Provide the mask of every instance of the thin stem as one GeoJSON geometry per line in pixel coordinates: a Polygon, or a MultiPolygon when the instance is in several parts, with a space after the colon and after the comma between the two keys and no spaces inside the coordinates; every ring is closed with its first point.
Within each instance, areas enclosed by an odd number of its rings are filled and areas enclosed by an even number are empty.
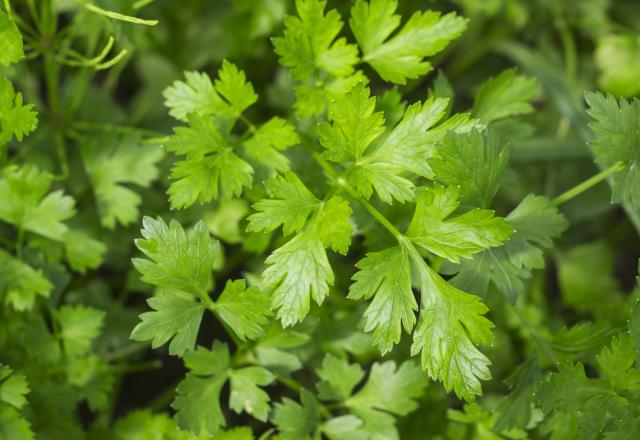
{"type": "Polygon", "coordinates": [[[166,138],[168,134],[157,131],[148,129],[129,126],[112,124],[81,121],[77,121],[72,124],[73,128],[80,131],[103,131],[127,133],[139,133],[154,138],[166,138]]]}
{"type": "Polygon", "coordinates": [[[9,0],[4,0],[4,5],[6,13],[10,20],[11,18],[12,20],[12,9],[9,0]]]}
{"type": "Polygon", "coordinates": [[[624,168],[624,163],[619,162],[604,170],[570,189],[553,199],[552,203],[554,206],[558,206],[579,195],[614,174],[618,172],[624,168]]]}
{"type": "Polygon", "coordinates": [[[150,344],[140,343],[132,343],[134,344],[129,344],[110,352],[106,353],[103,357],[106,361],[112,361],[117,360],[123,358],[139,352],[148,348],[150,344]]]}
{"type": "Polygon", "coordinates": [[[114,365],[115,371],[119,373],[130,373],[135,372],[146,371],[160,368],[162,366],[162,362],[156,359],[154,360],[137,363],[132,364],[126,363],[119,363],[114,365]]]}
{"type": "Polygon", "coordinates": [[[335,184],[343,190],[350,196],[357,201],[386,229],[400,242],[404,242],[404,236],[392,223],[387,220],[385,216],[352,188],[351,188],[346,180],[336,172],[330,164],[316,151],[310,149],[310,152],[313,158],[324,171],[334,180],[335,184]]]}
{"type": "Polygon", "coordinates": [[[54,175],[54,180],[63,180],[67,178],[69,174],[69,170],[68,165],[66,153],[66,147],[64,142],[64,138],[61,133],[56,133],[55,138],[56,152],[60,167],[60,174],[55,176],[54,175]]]}
{"type": "Polygon", "coordinates": [[[576,44],[572,34],[565,21],[561,20],[558,26],[558,29],[562,43],[565,62],[565,71],[568,81],[573,84],[576,76],[577,66],[577,55],[576,44]]]}

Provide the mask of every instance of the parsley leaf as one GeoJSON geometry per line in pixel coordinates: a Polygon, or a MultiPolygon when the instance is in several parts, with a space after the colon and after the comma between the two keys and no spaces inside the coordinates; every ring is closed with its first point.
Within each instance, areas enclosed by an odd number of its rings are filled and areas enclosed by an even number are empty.
{"type": "Polygon", "coordinates": [[[364,386],[357,392],[344,401],[345,405],[350,408],[363,419],[366,425],[373,425],[365,428],[368,432],[375,433],[378,424],[382,430],[390,429],[395,432],[394,419],[390,414],[403,416],[415,410],[418,406],[416,399],[423,394],[427,384],[423,373],[415,363],[408,361],[397,367],[395,361],[389,361],[382,363],[373,363],[369,376],[364,386]]]}
{"type": "Polygon", "coordinates": [[[326,123],[319,126],[319,141],[327,149],[322,155],[331,161],[348,163],[348,181],[361,195],[368,199],[375,190],[382,201],[390,204],[393,198],[401,202],[414,199],[413,189],[415,184],[405,176],[411,174],[429,178],[434,176],[426,160],[434,154],[436,142],[439,138],[440,134],[430,129],[446,115],[447,99],[428,100],[423,104],[418,103],[409,107],[400,122],[391,130],[387,136],[381,137],[385,130],[383,114],[375,111],[375,98],[369,96],[369,89],[360,82],[341,98],[330,104],[328,118],[333,124],[326,123]]]}
{"type": "Polygon", "coordinates": [[[475,395],[482,395],[480,380],[488,380],[491,376],[488,368],[490,360],[478,350],[474,344],[489,344],[492,340],[491,329],[494,325],[483,316],[488,310],[477,296],[465,293],[450,285],[431,269],[423,264],[416,264],[419,268],[419,276],[421,296],[420,317],[413,336],[412,355],[421,354],[422,365],[432,379],[441,380],[446,391],[454,390],[459,397],[468,400],[473,400],[475,395]]]}
{"type": "Polygon", "coordinates": [[[20,32],[14,22],[2,11],[0,11],[0,65],[8,66],[21,60],[24,56],[22,38],[20,32]]]}
{"type": "Polygon", "coordinates": [[[305,389],[301,389],[300,394],[301,405],[294,401],[288,398],[283,398],[282,402],[275,405],[272,420],[277,427],[282,437],[287,440],[294,440],[307,439],[309,434],[314,430],[320,418],[319,405],[313,394],[305,389]]]}
{"type": "Polygon", "coordinates": [[[16,310],[28,310],[32,308],[35,302],[36,296],[48,297],[53,287],[52,283],[46,278],[40,270],[36,270],[27,264],[21,261],[2,249],[0,249],[0,294],[4,295],[3,302],[9,304],[16,310]]]}
{"type": "Polygon", "coordinates": [[[275,376],[267,370],[261,367],[253,366],[230,371],[229,375],[231,391],[229,402],[229,407],[237,413],[245,412],[251,415],[258,420],[265,422],[267,420],[270,409],[269,403],[270,399],[269,395],[259,387],[267,386],[274,381],[275,376]]]}
{"type": "Polygon", "coordinates": [[[375,297],[365,312],[365,331],[373,331],[373,342],[383,355],[388,352],[400,341],[402,327],[407,333],[411,332],[416,321],[415,312],[418,308],[411,286],[411,272],[409,256],[403,247],[393,247],[383,251],[370,253],[356,265],[360,270],[353,277],[354,281],[349,290],[349,299],[368,299],[375,297]]]}
{"type": "Polygon", "coordinates": [[[214,263],[220,252],[220,244],[211,238],[202,221],[186,232],[177,221],[172,220],[168,226],[160,217],[156,221],[146,216],[143,221],[142,239],[136,240],[136,245],[149,259],[135,258],[132,263],[142,275],[143,281],[168,289],[159,295],[148,300],[148,304],[154,311],[140,314],[141,321],[132,331],[131,338],[139,341],[152,340],[152,348],[159,347],[172,339],[169,349],[170,354],[182,356],[185,351],[194,347],[205,307],[210,301],[208,291],[212,283],[211,275],[214,263]]]}
{"type": "Polygon", "coordinates": [[[185,379],[178,384],[177,395],[172,406],[178,411],[176,416],[179,427],[198,435],[208,434],[213,435],[227,423],[220,407],[220,391],[228,379],[231,387],[229,406],[238,413],[245,411],[260,420],[265,421],[269,410],[269,396],[258,387],[270,384],[275,378],[270,372],[260,367],[249,367],[237,369],[231,368],[228,347],[224,344],[216,341],[210,351],[201,347],[196,350],[187,352],[184,357],[185,364],[190,370],[185,379]]]}
{"type": "Polygon", "coordinates": [[[80,306],[62,306],[58,312],[58,319],[61,330],[60,334],[65,352],[69,356],[81,356],[85,354],[89,351],[92,341],[98,337],[103,326],[105,316],[105,312],[90,307],[80,306]]]}
{"type": "Polygon", "coordinates": [[[25,376],[20,374],[14,374],[12,369],[10,367],[0,364],[0,401],[8,404],[18,409],[22,408],[27,402],[26,395],[31,391],[25,376]]]}
{"type": "Polygon", "coordinates": [[[323,360],[321,368],[316,370],[317,374],[322,380],[318,383],[319,397],[324,400],[334,400],[341,401],[345,400],[351,395],[354,388],[364,377],[364,373],[359,364],[350,364],[344,359],[340,359],[330,354],[326,354],[323,360]]]}
{"type": "Polygon", "coordinates": [[[67,260],[72,269],[84,274],[87,269],[95,269],[102,263],[104,255],[107,249],[104,243],[98,240],[93,238],[85,232],[74,230],[69,230],[65,235],[65,251],[67,260]]]}
{"type": "Polygon", "coordinates": [[[206,296],[211,284],[211,275],[214,263],[220,252],[220,246],[219,242],[211,238],[205,225],[201,220],[192,228],[186,231],[177,221],[173,220],[167,225],[161,218],[153,219],[146,216],[143,220],[143,228],[141,232],[144,238],[136,240],[136,246],[150,259],[134,258],[133,263],[135,267],[142,275],[142,280],[148,283],[167,288],[176,289],[200,297],[206,296]]]}
{"type": "Polygon", "coordinates": [[[139,195],[123,184],[133,184],[143,187],[148,187],[158,176],[158,170],[156,165],[163,157],[163,151],[156,146],[144,144],[140,136],[135,134],[121,135],[114,133],[108,133],[95,138],[82,146],[82,155],[85,168],[90,177],[96,198],[102,224],[106,227],[112,229],[118,224],[127,225],[139,219],[139,206],[142,200],[139,195]]]}
{"type": "Polygon", "coordinates": [[[552,247],[552,238],[558,237],[568,226],[566,219],[548,199],[542,196],[528,195],[505,219],[514,231],[510,238],[500,247],[486,250],[475,255],[472,260],[463,260],[459,266],[451,267],[458,274],[450,281],[453,285],[465,291],[473,292],[484,297],[492,284],[512,302],[525,291],[524,280],[530,278],[532,269],[544,268],[544,261],[542,249],[552,247]]]}
{"type": "Polygon", "coordinates": [[[432,168],[435,175],[434,179],[447,185],[460,188],[460,201],[463,206],[470,206],[484,208],[489,207],[498,189],[498,180],[507,165],[509,157],[509,151],[504,143],[500,142],[494,131],[490,129],[486,134],[474,129],[468,132],[449,131],[438,145],[435,157],[429,159],[429,164],[432,168]]]}
{"type": "Polygon", "coordinates": [[[353,232],[350,220],[352,210],[348,202],[339,196],[335,196],[324,202],[320,203],[312,228],[325,247],[329,247],[334,251],[345,255],[351,243],[351,237],[353,232]]]}
{"type": "Polygon", "coordinates": [[[189,127],[177,127],[166,145],[167,150],[180,155],[186,155],[186,159],[178,162],[173,166],[170,177],[174,180],[168,191],[172,208],[181,208],[191,206],[197,201],[206,203],[217,197],[230,198],[240,195],[244,187],[251,186],[253,179],[253,168],[236,154],[211,118],[195,115],[188,116],[189,127]]]}
{"type": "Polygon", "coordinates": [[[273,170],[279,172],[285,172],[289,170],[290,166],[289,159],[280,152],[300,142],[299,137],[292,124],[283,119],[278,117],[274,117],[256,129],[251,138],[250,138],[243,143],[242,150],[248,158],[273,170]]]}
{"type": "Polygon", "coordinates": [[[558,372],[551,375],[548,381],[543,384],[537,396],[546,414],[553,411],[562,415],[567,415],[573,418],[583,438],[590,438],[602,432],[608,420],[613,419],[623,420],[628,411],[628,403],[626,399],[615,394],[602,383],[597,380],[586,378],[584,367],[581,363],[566,362],[558,364],[558,372]]]}
{"type": "Polygon", "coordinates": [[[170,355],[182,356],[188,350],[194,348],[200,325],[205,308],[201,303],[195,300],[193,296],[179,291],[168,291],[147,300],[148,305],[154,311],[142,313],[140,317],[141,322],[136,325],[131,333],[131,339],[139,341],[152,340],[152,348],[158,348],[170,340],[169,351],[170,355]]]}
{"type": "Polygon", "coordinates": [[[311,297],[318,304],[322,304],[329,291],[329,286],[334,284],[334,275],[328,260],[322,241],[308,231],[300,233],[281,247],[277,249],[265,260],[269,266],[263,274],[263,281],[266,287],[272,290],[272,308],[277,310],[277,318],[281,320],[283,326],[290,326],[304,319],[309,312],[311,297]]]}
{"type": "Polygon", "coordinates": [[[373,0],[369,2],[358,0],[351,10],[350,26],[363,53],[363,58],[384,80],[399,84],[405,84],[407,79],[414,79],[429,72],[433,66],[423,58],[438,54],[453,40],[459,37],[466,28],[466,20],[451,13],[442,16],[436,11],[416,11],[409,20],[394,36],[388,38],[400,26],[400,16],[394,14],[399,2],[395,0],[373,0]]]}
{"type": "Polygon", "coordinates": [[[218,72],[218,78],[215,82],[216,89],[221,96],[225,98],[231,108],[236,115],[240,115],[245,110],[256,102],[258,98],[254,91],[253,86],[246,81],[245,73],[237,68],[233,63],[223,60],[222,66],[218,72]]]}
{"type": "Polygon", "coordinates": [[[257,101],[257,97],[251,84],[246,81],[245,74],[232,63],[223,60],[222,66],[218,73],[218,78],[215,82],[215,87],[208,75],[198,72],[185,72],[185,81],[176,81],[164,91],[165,106],[169,108],[170,115],[179,120],[186,122],[191,114],[203,116],[218,116],[224,118],[237,116],[257,101]]]}
{"type": "Polygon", "coordinates": [[[608,167],[621,163],[623,168],[611,177],[613,201],[618,202],[629,202],[635,209],[640,211],[640,102],[637,98],[630,101],[621,98],[618,103],[613,96],[587,92],[585,96],[589,108],[587,112],[593,120],[589,125],[596,136],[588,143],[595,156],[596,162],[608,167]]]}
{"type": "Polygon", "coordinates": [[[598,364],[610,382],[613,388],[619,390],[640,390],[640,371],[634,368],[636,353],[633,346],[633,341],[630,333],[622,333],[612,339],[610,347],[604,347],[597,358],[598,364]]]}
{"type": "MultiPolygon", "coordinates": [[[[0,147],[15,138],[20,141],[28,134],[35,130],[37,123],[37,115],[33,108],[32,104],[23,105],[23,98],[21,93],[16,93],[11,82],[6,78],[0,76],[0,116],[0,147]]],[[[2,30],[0,28],[0,58],[4,55],[1,46],[5,40],[2,36],[2,30]]]]}
{"type": "Polygon", "coordinates": [[[637,34],[633,33],[625,33],[621,34],[616,34],[604,35],[597,40],[597,46],[595,54],[595,59],[600,71],[599,82],[602,87],[607,91],[621,97],[631,97],[640,93],[640,85],[637,80],[640,75],[640,41],[637,34]]]}
{"type": "Polygon", "coordinates": [[[336,76],[349,76],[353,71],[353,65],[359,60],[356,46],[346,43],[346,38],[336,38],[344,25],[337,10],[330,10],[325,15],[326,0],[296,0],[296,9],[299,17],[289,16],[285,17],[285,29],[284,36],[273,39],[276,54],[278,54],[282,65],[291,69],[291,73],[294,79],[304,81],[308,80],[318,69],[336,76]]]}
{"type": "Polygon", "coordinates": [[[509,225],[504,219],[494,217],[493,211],[487,210],[475,210],[447,219],[457,209],[459,190],[455,187],[448,187],[434,186],[429,188],[421,188],[417,194],[416,208],[414,216],[407,231],[407,237],[417,244],[434,253],[455,263],[459,262],[460,258],[471,258],[473,254],[488,248],[498,246],[510,237],[513,231],[509,225]]]}
{"type": "Polygon", "coordinates": [[[9,166],[3,170],[0,179],[0,197],[3,201],[0,205],[0,219],[27,231],[34,232],[50,239],[59,241],[63,241],[68,228],[62,221],[66,220],[75,214],[74,201],[70,196],[65,196],[61,190],[48,193],[52,178],[49,173],[40,171],[32,166],[26,166],[19,168],[15,166],[9,166]]]}
{"type": "Polygon", "coordinates": [[[287,235],[302,230],[308,218],[316,208],[320,201],[309,191],[296,174],[289,172],[283,176],[278,176],[266,182],[265,186],[272,199],[264,199],[256,203],[254,207],[258,212],[253,214],[248,217],[249,224],[247,230],[251,232],[262,231],[273,231],[282,225],[284,234],[287,235]]]}
{"type": "Polygon", "coordinates": [[[216,315],[230,327],[241,340],[252,339],[256,339],[264,334],[263,327],[269,322],[267,318],[271,313],[270,308],[271,300],[256,287],[246,287],[246,280],[237,280],[233,281],[229,280],[220,296],[216,299],[213,309],[216,315]]]}
{"type": "Polygon", "coordinates": [[[535,79],[525,76],[517,74],[515,69],[509,69],[504,71],[497,76],[488,80],[483,83],[476,94],[473,107],[473,115],[484,122],[490,122],[507,117],[525,114],[532,112],[533,108],[528,101],[536,96],[538,89],[538,85],[535,79]]]}

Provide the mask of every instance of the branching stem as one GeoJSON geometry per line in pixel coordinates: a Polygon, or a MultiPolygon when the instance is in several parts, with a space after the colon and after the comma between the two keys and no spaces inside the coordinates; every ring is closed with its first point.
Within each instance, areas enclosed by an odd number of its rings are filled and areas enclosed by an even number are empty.
{"type": "Polygon", "coordinates": [[[614,174],[618,172],[624,168],[624,163],[619,162],[602,171],[577,185],[558,196],[552,202],[553,206],[558,206],[568,201],[584,192],[614,174]]]}

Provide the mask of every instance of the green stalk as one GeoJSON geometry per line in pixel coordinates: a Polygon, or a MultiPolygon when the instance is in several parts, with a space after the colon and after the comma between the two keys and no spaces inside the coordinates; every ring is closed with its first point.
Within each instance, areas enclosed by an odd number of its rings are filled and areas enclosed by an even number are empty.
{"type": "Polygon", "coordinates": [[[584,192],[592,187],[608,178],[610,176],[618,172],[624,168],[623,162],[619,162],[604,170],[570,189],[553,199],[551,203],[555,206],[558,206],[568,201],[584,192]]]}

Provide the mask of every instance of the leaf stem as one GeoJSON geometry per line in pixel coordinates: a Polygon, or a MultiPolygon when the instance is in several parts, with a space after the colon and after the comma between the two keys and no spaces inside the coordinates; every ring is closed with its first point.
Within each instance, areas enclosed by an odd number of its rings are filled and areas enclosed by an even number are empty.
{"type": "Polygon", "coordinates": [[[359,203],[386,229],[400,242],[404,242],[405,240],[403,234],[378,210],[370,203],[359,194],[355,190],[349,186],[348,182],[334,170],[332,166],[323,158],[319,152],[309,149],[313,158],[320,167],[334,180],[335,184],[343,190],[350,196],[359,203]]]}
{"type": "Polygon", "coordinates": [[[600,172],[563,193],[551,201],[554,206],[558,206],[579,195],[607,178],[623,169],[624,165],[621,161],[600,172]]]}

